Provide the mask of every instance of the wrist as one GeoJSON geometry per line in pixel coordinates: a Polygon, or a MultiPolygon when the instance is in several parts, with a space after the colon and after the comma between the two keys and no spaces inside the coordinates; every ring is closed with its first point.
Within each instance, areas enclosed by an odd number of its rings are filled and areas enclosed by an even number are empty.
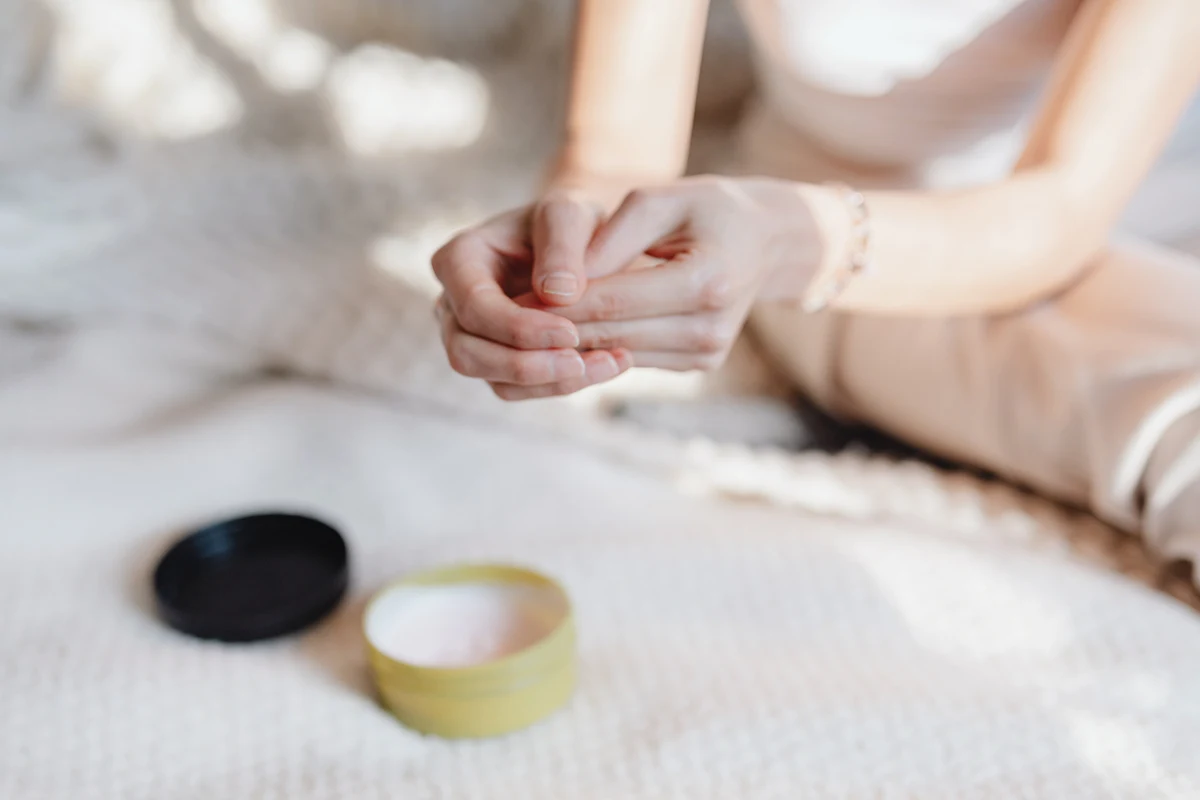
{"type": "Polygon", "coordinates": [[[852,223],[844,203],[835,190],[823,185],[773,180],[776,199],[772,204],[774,220],[772,242],[768,259],[770,272],[761,299],[772,300],[799,301],[804,298],[810,286],[826,277],[847,257],[852,223]]]}
{"type": "Polygon", "coordinates": [[[813,184],[801,184],[799,190],[809,208],[813,218],[817,237],[821,243],[818,257],[811,266],[812,282],[820,281],[835,272],[850,254],[853,222],[847,206],[838,190],[830,186],[813,184]]]}
{"type": "Polygon", "coordinates": [[[676,176],[669,171],[638,170],[634,169],[624,170],[597,168],[569,148],[564,148],[554,160],[544,186],[546,190],[563,190],[586,197],[602,206],[611,214],[630,191],[636,188],[659,185],[673,180],[676,176]]]}

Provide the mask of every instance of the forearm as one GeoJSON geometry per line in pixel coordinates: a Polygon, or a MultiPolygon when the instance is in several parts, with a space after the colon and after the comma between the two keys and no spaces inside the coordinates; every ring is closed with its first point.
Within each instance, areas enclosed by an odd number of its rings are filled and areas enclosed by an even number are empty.
{"type": "MultiPolygon", "coordinates": [[[[1200,5],[1192,0],[1095,0],[1083,5],[1066,43],[1024,153],[1012,176],[992,185],[951,193],[867,193],[872,229],[872,273],[853,280],[836,305],[863,310],[924,314],[998,312],[1013,309],[1047,296],[1075,278],[1107,240],[1110,229],[1159,153],[1200,80],[1200,5]]],[[[848,216],[828,191],[810,188],[827,247],[824,271],[845,257],[848,216]]]]}
{"type": "Polygon", "coordinates": [[[562,148],[551,181],[557,184],[605,185],[615,193],[633,186],[670,180],[682,174],[687,156],[708,0],[579,0],[570,95],[562,148]]]}
{"type": "MultiPolygon", "coordinates": [[[[1094,214],[1073,214],[1056,175],[1032,170],[994,185],[952,193],[869,192],[865,195],[870,213],[870,271],[852,281],[837,300],[837,307],[873,312],[941,315],[1002,312],[1023,306],[1049,295],[1074,279],[1106,241],[1107,221],[1094,214]]],[[[822,187],[804,187],[826,246],[817,280],[823,280],[849,257],[851,220],[839,193],[822,187]]]]}

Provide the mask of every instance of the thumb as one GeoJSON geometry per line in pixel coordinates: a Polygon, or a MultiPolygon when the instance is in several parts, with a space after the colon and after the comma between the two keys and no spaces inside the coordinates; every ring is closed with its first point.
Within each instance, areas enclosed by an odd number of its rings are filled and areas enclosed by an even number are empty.
{"type": "Polygon", "coordinates": [[[600,210],[580,200],[564,195],[557,195],[544,200],[535,207],[532,222],[533,266],[531,280],[533,291],[543,304],[557,306],[571,305],[580,299],[586,287],[586,275],[584,265],[585,253],[599,220],[600,210]]]}

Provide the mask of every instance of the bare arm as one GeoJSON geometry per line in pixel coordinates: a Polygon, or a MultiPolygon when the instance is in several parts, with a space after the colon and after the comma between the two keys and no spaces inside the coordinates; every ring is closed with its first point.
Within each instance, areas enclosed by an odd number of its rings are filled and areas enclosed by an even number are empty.
{"type": "MultiPolygon", "coordinates": [[[[630,194],[613,215],[601,222],[568,193],[552,192],[531,208],[460,235],[435,256],[435,268],[446,289],[444,328],[448,352],[464,374],[485,378],[508,399],[567,393],[611,377],[631,364],[672,369],[711,369],[724,360],[754,301],[799,298],[813,273],[820,282],[848,255],[851,214],[835,191],[824,187],[770,179],[674,179],[684,168],[707,5],[701,0],[580,0],[576,58],[567,135],[555,184],[581,186],[609,201],[633,186],[659,185],[630,194]],[[567,348],[562,337],[586,353],[582,364],[569,352],[534,352],[536,347],[567,348]],[[624,270],[644,253],[663,261],[654,269],[624,270]],[[498,281],[506,273],[524,287],[515,299],[498,281]],[[481,271],[480,246],[494,255],[481,271]],[[567,319],[571,327],[555,327],[553,316],[567,319]]],[[[989,185],[952,192],[869,192],[874,271],[855,280],[836,304],[867,312],[936,315],[1003,312],[1042,299],[1078,276],[1104,244],[1115,220],[1160,151],[1200,79],[1200,0],[1083,0],[1024,154],[1012,175],[989,185]]]]}
{"type": "MultiPolygon", "coordinates": [[[[1044,298],[1075,278],[1105,242],[1111,227],[1165,143],[1200,78],[1200,3],[1195,0],[1086,0],[1064,46],[1024,154],[1012,176],[1000,182],[957,192],[872,192],[867,195],[873,221],[872,274],[855,280],[837,303],[839,307],[888,313],[935,314],[1000,312],[1044,298]]],[[[558,183],[583,183],[611,196],[636,184],[657,183],[679,175],[685,159],[703,31],[705,3],[694,0],[581,0],[569,127],[558,183]]],[[[824,187],[800,185],[796,188],[816,217],[825,248],[818,281],[846,257],[850,221],[839,196],[824,187]]]]}
{"type": "Polygon", "coordinates": [[[554,181],[558,185],[580,185],[619,196],[635,185],[664,182],[683,174],[691,130],[708,0],[579,0],[570,99],[565,137],[554,181]]]}
{"type": "MultiPolygon", "coordinates": [[[[873,273],[854,281],[838,303],[839,307],[902,313],[955,313],[1004,311],[1041,299],[1075,278],[1094,254],[1103,247],[1111,227],[1162,148],[1200,79],[1200,3],[1195,0],[1086,0],[1066,42],[1023,157],[1011,177],[993,185],[952,193],[879,192],[866,194],[873,216],[873,273]]],[[[828,242],[847,241],[845,213],[827,191],[808,187],[828,242]]],[[[824,268],[845,255],[837,246],[828,248],[824,268]]]]}

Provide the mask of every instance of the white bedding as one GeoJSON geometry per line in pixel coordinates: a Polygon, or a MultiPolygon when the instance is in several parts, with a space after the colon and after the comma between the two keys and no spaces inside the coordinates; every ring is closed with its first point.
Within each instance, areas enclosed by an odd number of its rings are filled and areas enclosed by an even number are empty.
{"type": "MultiPolygon", "coordinates": [[[[1200,789],[1199,623],[1190,608],[1127,579],[1064,557],[1045,525],[996,494],[989,503],[969,486],[857,460],[810,460],[804,468],[831,504],[878,484],[883,470],[913,514],[946,523],[847,519],[685,496],[657,476],[569,442],[313,386],[270,381],[229,390],[123,434],[18,442],[11,426],[0,455],[5,554],[0,567],[0,791],[4,798],[311,798],[628,797],[1195,798],[1200,789]],[[406,570],[466,559],[499,559],[535,565],[562,579],[575,601],[581,628],[582,681],[571,707],[531,730],[492,742],[452,743],[416,737],[388,717],[371,698],[358,623],[369,591],[406,570]],[[171,536],[206,519],[263,508],[305,508],[341,525],[351,544],[354,586],[342,609],[307,635],[246,647],[201,643],[173,633],[155,620],[148,596],[148,570],[171,536]]],[[[94,407],[130,402],[130,389],[150,378],[131,364],[123,386],[102,386],[90,376],[46,386],[49,405],[65,390],[94,407]]],[[[41,414],[33,386],[25,384],[24,413],[41,414]]],[[[9,426],[22,420],[11,402],[3,415],[9,426]]]]}

